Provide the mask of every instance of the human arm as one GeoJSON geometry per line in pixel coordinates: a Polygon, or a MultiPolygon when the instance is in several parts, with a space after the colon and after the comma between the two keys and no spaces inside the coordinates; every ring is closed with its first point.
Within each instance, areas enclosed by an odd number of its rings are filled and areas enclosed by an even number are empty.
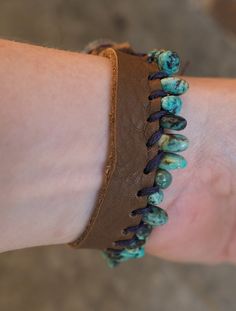
{"type": "MultiPolygon", "coordinates": [[[[2,97],[0,119],[1,129],[0,134],[1,166],[0,183],[2,190],[0,194],[0,225],[2,232],[0,239],[0,251],[32,246],[65,243],[72,241],[81,234],[91,214],[102,179],[107,152],[108,138],[108,122],[111,82],[111,68],[108,60],[101,57],[68,52],[3,41],[0,43],[0,93],[2,97]]],[[[234,179],[236,168],[236,144],[234,140],[234,134],[236,130],[236,79],[220,79],[186,78],[190,84],[190,91],[183,96],[184,106],[181,114],[188,120],[188,127],[182,132],[190,139],[190,148],[183,153],[189,163],[187,169],[174,172],[172,186],[165,191],[165,197],[161,207],[169,212],[169,223],[153,231],[146,248],[149,253],[172,260],[206,262],[235,261],[235,243],[236,200],[235,195],[236,183],[234,179]]]]}

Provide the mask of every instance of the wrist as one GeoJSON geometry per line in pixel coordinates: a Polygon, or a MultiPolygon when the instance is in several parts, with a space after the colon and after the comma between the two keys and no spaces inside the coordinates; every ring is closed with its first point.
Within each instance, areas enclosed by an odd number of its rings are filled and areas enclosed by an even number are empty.
{"type": "Polygon", "coordinates": [[[184,106],[181,114],[188,120],[188,127],[182,132],[190,139],[190,148],[183,153],[188,162],[188,168],[182,172],[174,174],[172,186],[166,190],[166,196],[162,206],[169,212],[169,224],[155,230],[151,236],[146,249],[151,253],[169,259],[181,261],[209,262],[230,261],[235,260],[236,256],[235,252],[236,238],[235,224],[236,214],[235,206],[236,200],[235,194],[236,184],[234,177],[236,173],[236,145],[232,135],[236,130],[236,125],[234,121],[236,117],[236,95],[234,91],[236,81],[228,79],[194,78],[185,78],[190,84],[189,92],[184,97],[184,106]]]}

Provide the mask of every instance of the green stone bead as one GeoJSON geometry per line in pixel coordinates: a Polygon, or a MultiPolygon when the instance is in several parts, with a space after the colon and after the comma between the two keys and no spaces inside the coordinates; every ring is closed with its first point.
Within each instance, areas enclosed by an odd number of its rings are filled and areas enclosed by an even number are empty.
{"type": "Polygon", "coordinates": [[[139,240],[146,240],[150,234],[152,230],[152,227],[148,225],[144,225],[146,226],[142,226],[137,230],[136,235],[139,240]]]}
{"type": "Polygon", "coordinates": [[[121,253],[122,259],[127,260],[125,259],[135,258],[139,258],[143,257],[145,253],[144,248],[145,247],[138,247],[140,248],[130,249],[124,249],[121,253]]]}
{"type": "Polygon", "coordinates": [[[164,195],[162,190],[159,190],[159,191],[152,194],[147,197],[147,200],[148,204],[154,205],[157,206],[163,201],[164,195]]]}
{"type": "Polygon", "coordinates": [[[161,105],[162,109],[163,109],[171,113],[176,114],[180,113],[181,109],[183,104],[181,98],[177,96],[176,96],[168,95],[170,96],[166,96],[161,99],[161,105]]]}
{"type": "Polygon", "coordinates": [[[171,173],[168,172],[168,171],[160,169],[158,169],[156,173],[155,180],[155,185],[159,186],[161,189],[165,189],[170,186],[170,185],[172,181],[172,177],[171,173]]]}
{"type": "Polygon", "coordinates": [[[166,128],[164,129],[178,130],[182,130],[186,127],[187,123],[187,122],[183,117],[174,115],[172,114],[167,114],[160,118],[160,123],[161,127],[166,128]]]}
{"type": "Polygon", "coordinates": [[[145,254],[145,252],[144,247],[137,247],[139,248],[131,249],[126,249],[122,250],[119,254],[114,253],[113,255],[112,252],[103,252],[102,254],[105,259],[106,259],[108,266],[112,268],[116,266],[120,263],[126,261],[130,259],[140,258],[144,256],[145,254]]]}
{"type": "Polygon", "coordinates": [[[159,165],[159,168],[167,170],[172,170],[181,168],[185,168],[187,166],[187,162],[183,156],[173,153],[165,153],[159,165]]]}
{"type": "Polygon", "coordinates": [[[189,86],[188,82],[182,79],[175,77],[170,77],[166,78],[160,79],[163,90],[168,93],[174,95],[180,95],[184,93],[188,90],[189,86]]]}
{"type": "Polygon", "coordinates": [[[163,50],[157,50],[155,49],[151,51],[147,54],[148,58],[152,61],[155,61],[157,64],[158,60],[158,56],[163,52],[165,51],[163,50]]]}
{"type": "Polygon", "coordinates": [[[157,57],[156,55],[157,61],[157,65],[159,66],[160,70],[165,72],[169,75],[172,75],[178,72],[180,67],[180,61],[179,57],[176,52],[171,51],[167,50],[168,51],[162,51],[157,57]]]}
{"type": "Polygon", "coordinates": [[[144,222],[152,226],[157,227],[155,226],[160,226],[166,224],[168,220],[168,214],[162,209],[158,207],[153,207],[149,213],[144,214],[142,219],[143,219],[144,222]]]}
{"type": "Polygon", "coordinates": [[[188,139],[184,135],[176,134],[163,134],[158,141],[158,145],[161,150],[171,152],[179,152],[183,151],[187,149],[189,145],[189,143],[188,139]]]}

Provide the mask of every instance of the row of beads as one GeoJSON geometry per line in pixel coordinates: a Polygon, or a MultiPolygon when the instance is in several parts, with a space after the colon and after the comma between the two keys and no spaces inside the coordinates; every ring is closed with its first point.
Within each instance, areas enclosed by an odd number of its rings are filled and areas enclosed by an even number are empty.
{"type": "MultiPolygon", "coordinates": [[[[164,195],[162,189],[169,187],[172,181],[172,175],[167,171],[170,170],[186,167],[187,163],[183,157],[174,153],[175,152],[181,152],[187,149],[189,144],[188,140],[184,135],[176,134],[167,134],[163,133],[157,142],[159,149],[165,152],[159,164],[159,168],[157,170],[154,184],[159,186],[159,191],[148,196],[148,203],[155,205],[159,204],[163,201],[164,195]]],[[[185,119],[177,115],[181,110],[183,104],[181,99],[178,95],[185,93],[188,89],[188,84],[185,80],[174,77],[165,77],[160,80],[162,88],[167,94],[167,95],[161,98],[161,109],[168,112],[160,118],[160,128],[179,131],[185,128],[187,124],[185,119]]],[[[160,70],[164,72],[169,76],[178,72],[180,67],[180,60],[176,52],[161,50],[159,51],[155,50],[148,53],[148,62],[156,62],[160,70]]]]}
{"type": "Polygon", "coordinates": [[[179,71],[180,64],[180,60],[178,56],[175,52],[160,50],[154,50],[147,55],[147,62],[156,62],[160,70],[155,74],[151,76],[150,80],[160,78],[162,89],[152,93],[148,98],[151,100],[161,96],[161,111],[157,116],[151,115],[148,120],[150,122],[160,120],[160,132],[148,142],[149,147],[156,144],[163,153],[156,168],[156,173],[154,183],[154,187],[149,191],[153,192],[147,196],[147,207],[139,210],[134,210],[134,214],[141,214],[142,218],[141,222],[138,226],[125,229],[124,232],[134,232],[135,234],[131,240],[117,241],[115,245],[124,246],[122,250],[109,249],[104,252],[104,255],[107,260],[110,267],[113,267],[120,263],[129,259],[143,257],[145,252],[143,247],[153,228],[167,223],[168,219],[167,213],[158,206],[163,200],[164,196],[162,189],[169,187],[172,181],[172,175],[167,171],[186,167],[187,163],[184,157],[174,153],[183,151],[187,149],[189,143],[187,138],[183,135],[177,134],[168,134],[164,133],[164,129],[180,131],[185,128],[187,124],[185,119],[177,115],[181,111],[182,105],[182,100],[177,96],[186,92],[188,88],[188,83],[184,80],[171,76],[179,71]]]}

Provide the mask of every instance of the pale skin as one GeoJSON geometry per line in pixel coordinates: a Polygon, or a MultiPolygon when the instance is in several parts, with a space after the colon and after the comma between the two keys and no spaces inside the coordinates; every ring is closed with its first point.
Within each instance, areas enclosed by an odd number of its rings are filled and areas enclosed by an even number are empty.
{"type": "MultiPolygon", "coordinates": [[[[33,246],[68,243],[72,241],[82,233],[92,212],[98,191],[101,185],[108,145],[108,121],[111,85],[111,66],[109,60],[101,57],[61,51],[1,40],[0,45],[0,92],[1,96],[0,115],[0,229],[0,252],[33,246]]],[[[187,169],[173,172],[173,183],[165,192],[165,199],[161,206],[169,212],[169,224],[154,230],[146,246],[146,252],[173,261],[209,263],[228,262],[236,263],[236,119],[236,79],[193,78],[187,77],[190,87],[188,93],[183,96],[184,106],[181,114],[188,120],[188,126],[182,133],[190,139],[190,148],[183,153],[189,163],[187,169]]]]}

